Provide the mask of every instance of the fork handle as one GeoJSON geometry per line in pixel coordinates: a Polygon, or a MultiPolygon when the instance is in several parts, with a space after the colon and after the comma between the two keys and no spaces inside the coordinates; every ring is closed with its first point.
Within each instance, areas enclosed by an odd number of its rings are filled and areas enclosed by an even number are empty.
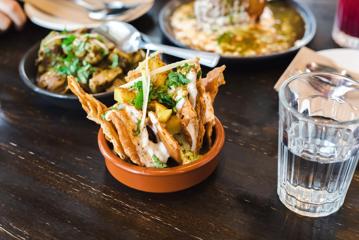
{"type": "Polygon", "coordinates": [[[154,51],[159,51],[166,54],[185,59],[192,59],[196,57],[200,58],[200,64],[210,67],[214,67],[218,64],[220,57],[220,55],[215,53],[206,52],[175,47],[161,44],[147,43],[142,43],[140,47],[146,49],[154,51]]]}

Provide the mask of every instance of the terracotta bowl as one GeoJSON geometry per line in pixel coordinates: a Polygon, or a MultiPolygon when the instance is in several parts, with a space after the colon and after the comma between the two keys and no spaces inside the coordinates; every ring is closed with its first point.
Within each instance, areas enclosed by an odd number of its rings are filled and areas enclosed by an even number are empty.
{"type": "Polygon", "coordinates": [[[198,160],[192,163],[180,166],[162,169],[141,167],[129,163],[119,158],[112,150],[101,129],[99,130],[98,137],[98,142],[100,150],[105,159],[106,166],[112,176],[122,183],[132,188],[147,192],[160,193],[175,192],[189,188],[205,180],[215,169],[218,163],[218,159],[217,156],[223,147],[225,135],[223,127],[219,120],[216,118],[215,133],[215,139],[212,148],[198,160]]]}

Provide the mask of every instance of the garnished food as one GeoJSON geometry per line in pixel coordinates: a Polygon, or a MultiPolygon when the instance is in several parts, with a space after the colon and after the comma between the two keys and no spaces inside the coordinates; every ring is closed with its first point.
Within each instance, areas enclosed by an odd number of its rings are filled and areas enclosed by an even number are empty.
{"type": "Polygon", "coordinates": [[[184,44],[196,49],[215,52],[229,56],[252,56],[267,55],[272,53],[281,52],[295,46],[297,40],[301,39],[304,34],[304,22],[300,14],[287,3],[283,1],[266,2],[265,0],[195,0],[195,1],[180,5],[174,12],[171,17],[171,24],[175,37],[184,44]]]}
{"type": "Polygon", "coordinates": [[[114,97],[117,103],[111,107],[107,108],[100,102],[83,90],[76,78],[72,76],[68,77],[68,85],[71,90],[79,99],[90,120],[100,124],[107,140],[113,144],[113,151],[122,159],[129,160],[134,164],[147,167],[164,168],[169,166],[186,164],[197,160],[204,148],[204,141],[211,147],[212,133],[215,122],[213,103],[218,91],[219,86],[225,83],[223,73],[225,66],[216,68],[207,74],[205,78],[201,78],[201,69],[197,59],[186,60],[166,65],[160,58],[159,53],[154,53],[141,62],[135,70],[130,71],[125,79],[126,83],[115,88],[114,97]]]}
{"type": "Polygon", "coordinates": [[[42,40],[38,54],[37,62],[38,70],[38,74],[37,85],[47,90],[58,93],[68,93],[67,80],[67,76],[74,76],[86,92],[91,93],[98,93],[113,90],[114,87],[124,83],[124,78],[129,70],[136,68],[139,62],[143,60],[144,56],[143,50],[131,54],[125,53],[116,48],[114,44],[102,36],[96,33],[92,33],[86,30],[81,30],[74,32],[52,32],[42,40]]]}

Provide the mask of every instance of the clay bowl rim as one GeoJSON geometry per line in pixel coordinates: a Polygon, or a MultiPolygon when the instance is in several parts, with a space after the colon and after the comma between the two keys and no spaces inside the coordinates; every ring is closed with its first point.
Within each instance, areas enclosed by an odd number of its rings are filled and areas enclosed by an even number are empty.
{"type": "Polygon", "coordinates": [[[224,145],[225,134],[223,126],[216,116],[215,123],[215,140],[213,145],[210,150],[203,155],[200,159],[191,163],[179,166],[167,168],[160,169],[156,168],[150,168],[137,166],[127,162],[118,157],[110,148],[108,142],[105,137],[101,128],[99,129],[98,136],[98,143],[100,151],[106,160],[110,160],[113,164],[122,169],[128,172],[135,174],[149,176],[159,176],[178,175],[198,169],[215,159],[222,149],[224,145]]]}

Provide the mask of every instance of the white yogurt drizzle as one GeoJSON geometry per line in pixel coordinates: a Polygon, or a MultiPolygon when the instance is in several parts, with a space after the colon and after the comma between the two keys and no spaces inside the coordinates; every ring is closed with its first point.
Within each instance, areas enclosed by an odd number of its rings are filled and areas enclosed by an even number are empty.
{"type": "Polygon", "coordinates": [[[167,162],[168,158],[169,158],[169,154],[167,150],[167,149],[163,143],[164,142],[159,141],[158,134],[158,129],[157,127],[159,123],[153,112],[149,112],[148,114],[150,119],[152,123],[151,129],[152,129],[156,136],[158,143],[154,143],[150,141],[149,142],[147,148],[148,148],[148,152],[151,156],[155,155],[161,162],[167,162]]]}
{"type": "Polygon", "coordinates": [[[198,91],[197,90],[196,82],[197,78],[197,74],[195,70],[192,68],[186,76],[187,79],[190,80],[190,83],[187,84],[187,90],[189,94],[189,99],[194,109],[196,106],[196,100],[198,91]]]}

